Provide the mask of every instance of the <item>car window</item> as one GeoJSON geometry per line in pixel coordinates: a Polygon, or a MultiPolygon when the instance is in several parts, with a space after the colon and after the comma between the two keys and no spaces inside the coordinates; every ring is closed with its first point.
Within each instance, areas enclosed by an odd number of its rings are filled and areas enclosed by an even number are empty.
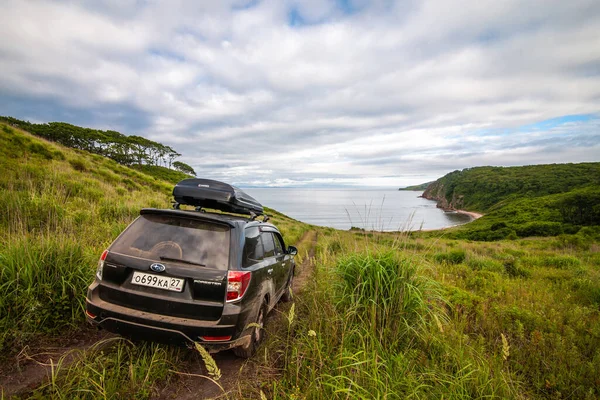
{"type": "Polygon", "coordinates": [[[278,234],[273,233],[274,240],[275,244],[275,253],[276,255],[280,255],[284,254],[283,246],[281,240],[281,239],[278,234]]]}
{"type": "Polygon", "coordinates": [[[260,233],[257,227],[245,229],[245,241],[243,253],[243,267],[248,267],[255,264],[259,262],[264,258],[264,254],[263,245],[260,233]]]}
{"type": "Polygon", "coordinates": [[[226,270],[228,266],[230,244],[230,229],[225,226],[204,221],[168,215],[156,215],[151,214],[140,216],[114,243],[111,247],[111,251],[119,253],[157,261],[168,258],[181,260],[204,265],[205,267],[226,270]]]}
{"type": "Polygon", "coordinates": [[[275,255],[275,247],[272,234],[269,232],[262,232],[261,234],[263,242],[264,249],[264,253],[265,257],[270,257],[275,255]]]}

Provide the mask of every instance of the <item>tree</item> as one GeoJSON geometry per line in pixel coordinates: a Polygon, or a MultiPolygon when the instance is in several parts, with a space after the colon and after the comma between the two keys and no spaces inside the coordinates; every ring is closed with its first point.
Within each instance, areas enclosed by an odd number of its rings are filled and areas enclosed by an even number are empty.
{"type": "Polygon", "coordinates": [[[184,163],[179,161],[175,161],[172,166],[177,170],[184,173],[189,175],[196,176],[194,169],[190,166],[184,163]]]}

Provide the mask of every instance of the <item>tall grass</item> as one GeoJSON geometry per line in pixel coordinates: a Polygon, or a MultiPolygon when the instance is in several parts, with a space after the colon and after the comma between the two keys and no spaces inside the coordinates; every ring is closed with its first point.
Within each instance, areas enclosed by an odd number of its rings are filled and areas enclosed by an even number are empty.
{"type": "Polygon", "coordinates": [[[286,354],[283,378],[271,387],[271,398],[300,398],[323,399],[350,398],[380,399],[387,398],[498,397],[515,397],[516,387],[509,371],[505,370],[500,352],[491,363],[477,349],[458,343],[464,340],[461,331],[452,325],[446,312],[448,306],[441,287],[424,267],[430,264],[421,257],[410,255],[404,249],[405,240],[375,235],[366,240],[361,236],[324,231],[320,231],[315,274],[310,286],[297,301],[298,316],[291,330],[294,338],[291,345],[285,347],[286,354]],[[389,242],[396,243],[398,247],[390,249],[389,242]]]}
{"type": "Polygon", "coordinates": [[[172,360],[178,359],[177,349],[169,349],[160,345],[147,343],[135,345],[125,339],[115,338],[99,342],[88,350],[64,354],[52,367],[50,380],[35,390],[32,398],[75,399],[147,399],[156,393],[156,383],[165,379],[169,376],[169,370],[172,366],[172,360]],[[74,362],[70,364],[66,361],[73,358],[74,362]]]}
{"type": "Polygon", "coordinates": [[[35,238],[27,237],[13,238],[4,242],[0,255],[0,348],[12,344],[22,344],[34,333],[53,331],[58,328],[64,329],[65,325],[74,324],[82,319],[84,299],[83,290],[90,280],[90,275],[96,256],[93,251],[83,246],[74,238],[43,236],[36,236],[35,238]]]}
{"type": "Polygon", "coordinates": [[[168,197],[163,189],[167,186],[132,170],[131,175],[142,189],[130,190],[125,182],[115,179],[116,174],[105,170],[103,159],[75,152],[30,136],[17,130],[3,129],[0,133],[0,189],[0,291],[0,351],[7,349],[17,350],[36,334],[60,332],[83,321],[83,306],[86,288],[92,279],[98,255],[138,214],[140,208],[168,206],[168,197]]]}
{"type": "Polygon", "coordinates": [[[420,268],[416,261],[403,257],[400,252],[389,251],[374,253],[356,253],[345,256],[337,261],[337,280],[340,284],[337,290],[338,307],[344,310],[350,320],[360,326],[368,326],[370,334],[380,342],[392,347],[418,338],[426,329],[427,323],[435,316],[441,318],[441,305],[443,301],[435,287],[435,282],[420,273],[420,268]]]}

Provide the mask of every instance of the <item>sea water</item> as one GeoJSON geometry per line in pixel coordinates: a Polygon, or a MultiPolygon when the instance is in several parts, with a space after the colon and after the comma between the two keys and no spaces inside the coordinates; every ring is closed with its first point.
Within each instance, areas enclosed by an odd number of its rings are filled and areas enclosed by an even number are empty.
{"type": "Polygon", "coordinates": [[[298,188],[244,188],[242,189],[252,196],[264,206],[274,209],[302,222],[345,230],[355,227],[370,230],[388,231],[423,230],[439,229],[469,222],[472,218],[465,214],[444,211],[436,207],[436,202],[419,197],[422,191],[400,191],[396,189],[332,189],[298,188]]]}

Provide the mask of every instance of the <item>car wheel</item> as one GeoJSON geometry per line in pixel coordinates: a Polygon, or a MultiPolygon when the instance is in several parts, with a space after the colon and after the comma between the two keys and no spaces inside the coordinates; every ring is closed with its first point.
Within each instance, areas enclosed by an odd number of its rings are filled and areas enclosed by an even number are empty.
{"type": "Polygon", "coordinates": [[[293,274],[290,278],[283,294],[281,297],[281,301],[285,302],[289,302],[293,300],[293,293],[292,288],[293,278],[293,274]]]}
{"type": "Polygon", "coordinates": [[[234,354],[239,357],[244,358],[249,358],[254,354],[261,343],[264,339],[265,334],[264,331],[264,327],[266,316],[267,310],[267,306],[264,302],[259,311],[257,318],[254,325],[251,329],[251,339],[250,343],[248,347],[237,347],[233,348],[234,354]]]}

